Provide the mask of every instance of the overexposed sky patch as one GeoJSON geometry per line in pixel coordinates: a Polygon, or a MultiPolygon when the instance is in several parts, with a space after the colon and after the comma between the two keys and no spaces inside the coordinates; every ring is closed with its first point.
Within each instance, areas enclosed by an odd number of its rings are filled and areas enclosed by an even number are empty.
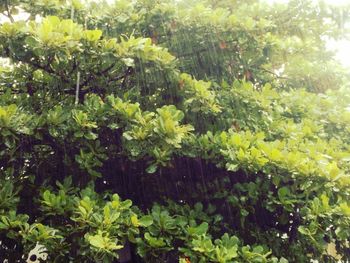
{"type": "Polygon", "coordinates": [[[327,42],[327,47],[328,45],[329,50],[336,51],[336,59],[342,63],[345,67],[350,68],[350,40],[340,40],[336,41],[332,40],[327,42]]]}

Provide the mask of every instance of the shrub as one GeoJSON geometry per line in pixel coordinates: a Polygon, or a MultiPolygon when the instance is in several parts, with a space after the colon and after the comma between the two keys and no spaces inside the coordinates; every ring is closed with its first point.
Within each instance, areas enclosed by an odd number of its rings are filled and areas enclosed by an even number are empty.
{"type": "Polygon", "coordinates": [[[0,259],[18,263],[35,247],[47,256],[48,262],[112,262],[129,260],[133,262],[281,262],[333,262],[349,260],[350,214],[349,192],[350,178],[350,121],[348,79],[325,46],[325,37],[340,37],[343,30],[336,8],[307,1],[294,0],[284,5],[267,5],[255,0],[247,1],[204,0],[188,1],[162,1],[158,0],[116,1],[112,4],[80,1],[28,0],[24,1],[2,1],[0,9],[10,20],[0,26],[0,40],[2,56],[11,62],[0,68],[0,259]],[[29,13],[28,21],[15,22],[13,15],[17,11],[29,13]]]}

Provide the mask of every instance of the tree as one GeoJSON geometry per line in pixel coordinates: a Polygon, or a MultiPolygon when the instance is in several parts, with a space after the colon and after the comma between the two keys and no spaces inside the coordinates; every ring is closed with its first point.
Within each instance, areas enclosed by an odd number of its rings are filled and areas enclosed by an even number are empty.
{"type": "Polygon", "coordinates": [[[37,245],[46,251],[50,262],[113,262],[126,253],[136,262],[308,262],[312,259],[327,262],[349,260],[350,216],[349,190],[350,150],[350,96],[348,90],[349,77],[326,48],[325,38],[339,38],[346,29],[339,24],[346,11],[308,1],[293,0],[289,3],[270,6],[255,0],[247,1],[206,0],[186,1],[139,0],[135,1],[118,0],[114,3],[47,0],[7,1],[0,4],[0,9],[10,21],[0,26],[1,56],[10,60],[9,66],[0,66],[0,257],[15,263],[37,245]],[[28,21],[15,22],[11,12],[16,10],[29,13],[28,21]]]}

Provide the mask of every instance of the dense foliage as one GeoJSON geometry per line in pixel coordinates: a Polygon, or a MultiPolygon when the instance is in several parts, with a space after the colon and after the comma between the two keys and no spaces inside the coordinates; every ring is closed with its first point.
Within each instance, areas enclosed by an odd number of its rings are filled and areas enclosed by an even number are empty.
{"type": "Polygon", "coordinates": [[[10,62],[0,67],[0,259],[20,263],[37,244],[44,246],[50,262],[178,262],[277,262],[333,262],[350,259],[350,108],[349,77],[326,48],[327,38],[339,38],[346,30],[344,23],[348,9],[339,9],[311,1],[293,0],[288,4],[269,5],[255,0],[195,0],[191,1],[161,0],[117,0],[113,3],[72,0],[5,0],[0,3],[0,10],[9,20],[0,26],[0,54],[10,62]],[[28,13],[28,20],[14,22],[16,12],[28,13]]]}

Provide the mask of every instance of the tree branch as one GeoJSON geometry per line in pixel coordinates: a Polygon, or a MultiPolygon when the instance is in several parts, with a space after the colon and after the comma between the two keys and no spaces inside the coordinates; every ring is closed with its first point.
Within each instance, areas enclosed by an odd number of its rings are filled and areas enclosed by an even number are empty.
{"type": "Polygon", "coordinates": [[[15,21],[12,15],[11,14],[8,2],[8,0],[5,0],[5,5],[7,13],[7,14],[6,16],[10,19],[11,23],[14,23],[15,21]]]}
{"type": "Polygon", "coordinates": [[[258,68],[261,70],[273,75],[278,78],[280,79],[291,80],[290,78],[281,76],[279,75],[274,72],[264,68],[258,68]]]}
{"type": "Polygon", "coordinates": [[[117,76],[113,78],[109,79],[109,81],[116,81],[124,79],[128,76],[132,74],[133,74],[134,71],[132,67],[128,67],[124,74],[122,75],[117,76]]]}
{"type": "Polygon", "coordinates": [[[99,71],[98,75],[101,75],[99,76],[103,75],[113,68],[116,64],[116,63],[117,62],[111,64],[111,65],[104,69],[100,72],[99,71]]]}

